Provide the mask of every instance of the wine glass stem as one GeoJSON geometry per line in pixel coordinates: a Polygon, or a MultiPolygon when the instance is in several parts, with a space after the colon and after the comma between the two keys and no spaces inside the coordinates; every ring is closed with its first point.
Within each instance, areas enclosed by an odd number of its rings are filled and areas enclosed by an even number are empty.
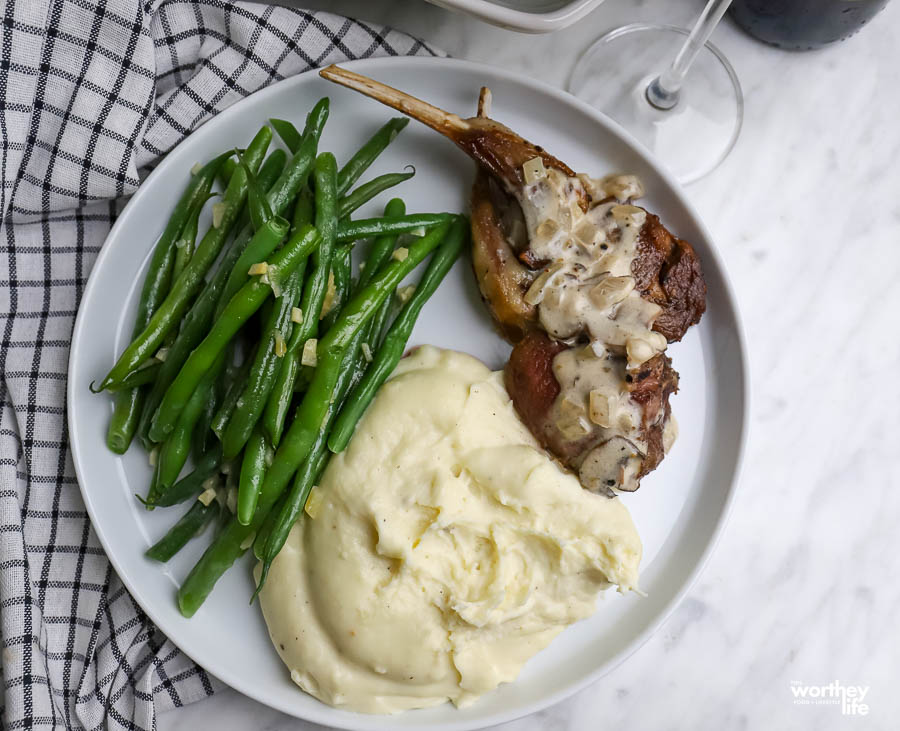
{"type": "Polygon", "coordinates": [[[646,92],[647,99],[654,106],[660,109],[667,110],[676,106],[685,77],[697,55],[706,43],[715,28],[733,0],[709,0],[685,42],[667,69],[650,83],[646,92]]]}

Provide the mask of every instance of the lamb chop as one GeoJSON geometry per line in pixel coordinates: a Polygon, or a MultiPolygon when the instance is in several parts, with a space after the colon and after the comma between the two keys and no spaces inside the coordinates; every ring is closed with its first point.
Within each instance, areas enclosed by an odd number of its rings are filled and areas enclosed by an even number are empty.
{"type": "Polygon", "coordinates": [[[520,417],[540,442],[563,465],[576,472],[586,489],[608,495],[638,489],[640,478],[656,468],[676,434],[668,397],[677,390],[678,378],[665,351],[667,343],[677,341],[704,313],[706,286],[698,259],[691,245],[670,233],[655,215],[632,203],[644,193],[640,181],[632,175],[612,175],[598,180],[578,174],[557,158],[490,118],[490,91],[482,88],[476,117],[464,119],[364,76],[333,66],[319,72],[323,77],[367,95],[418,120],[449,138],[479,164],[471,198],[474,271],[483,297],[500,331],[515,346],[504,371],[507,388],[520,417]]]}

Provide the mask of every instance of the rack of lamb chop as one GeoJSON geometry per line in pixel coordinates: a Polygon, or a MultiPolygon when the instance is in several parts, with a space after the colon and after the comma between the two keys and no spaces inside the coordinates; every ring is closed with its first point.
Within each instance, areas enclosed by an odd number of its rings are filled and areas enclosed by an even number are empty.
{"type": "Polygon", "coordinates": [[[577,474],[584,488],[609,496],[638,489],[642,477],[657,467],[677,435],[668,399],[678,389],[678,376],[665,352],[668,343],[678,341],[705,311],[706,286],[698,257],[690,244],[669,232],[655,215],[632,202],[643,195],[642,183],[633,175],[616,174],[597,179],[573,171],[569,166],[490,117],[490,91],[482,87],[476,117],[465,119],[359,74],[332,65],[319,73],[325,78],[362,93],[412,117],[450,139],[479,164],[471,195],[472,263],[482,296],[503,336],[515,346],[504,369],[507,390],[523,422],[558,461],[577,474]]]}

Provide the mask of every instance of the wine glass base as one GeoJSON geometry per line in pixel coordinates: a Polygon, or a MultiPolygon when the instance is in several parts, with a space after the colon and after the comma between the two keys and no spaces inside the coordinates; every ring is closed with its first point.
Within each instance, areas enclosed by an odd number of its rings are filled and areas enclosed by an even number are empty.
{"type": "Polygon", "coordinates": [[[669,110],[658,109],[649,103],[646,94],[647,87],[674,57],[690,32],[674,26],[641,24],[632,24],[614,30],[601,37],[579,59],[571,75],[569,91],[598,109],[617,122],[649,149],[683,184],[696,181],[716,168],[733,148],[740,131],[743,115],[743,95],[735,72],[723,54],[709,42],[701,49],[689,71],[676,106],[669,110]]]}

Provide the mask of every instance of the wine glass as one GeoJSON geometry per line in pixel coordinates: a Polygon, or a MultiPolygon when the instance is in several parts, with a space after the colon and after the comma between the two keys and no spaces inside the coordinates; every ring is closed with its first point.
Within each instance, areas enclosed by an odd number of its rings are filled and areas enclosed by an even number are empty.
{"type": "Polygon", "coordinates": [[[707,40],[733,0],[710,0],[691,31],[670,25],[632,24],[612,30],[600,38],[581,56],[572,73],[568,89],[618,122],[657,156],[682,183],[691,183],[709,173],[722,162],[734,145],[740,131],[743,114],[743,97],[739,81],[728,59],[707,40]],[[673,59],[664,69],[661,64],[668,58],[673,59]]]}

